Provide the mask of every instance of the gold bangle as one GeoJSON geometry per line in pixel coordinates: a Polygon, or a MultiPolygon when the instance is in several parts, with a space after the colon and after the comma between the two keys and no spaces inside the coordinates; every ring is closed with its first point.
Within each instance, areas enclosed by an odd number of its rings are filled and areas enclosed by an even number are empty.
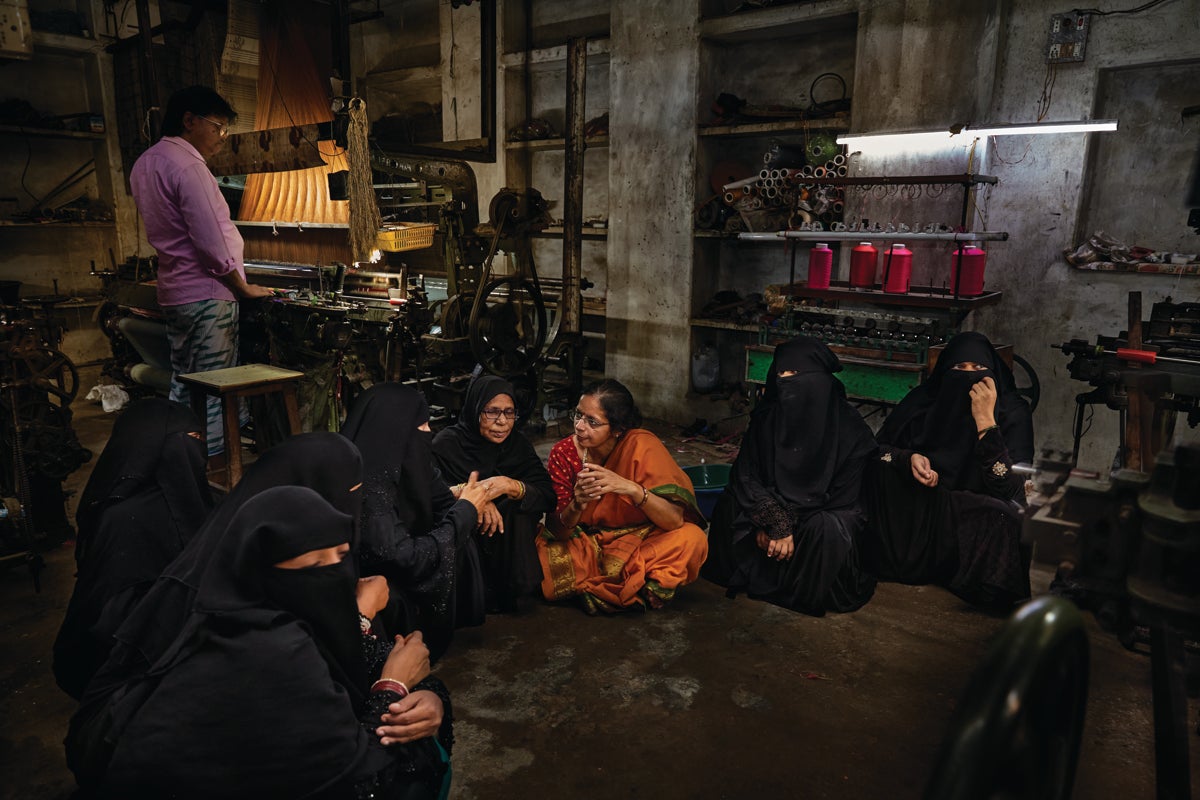
{"type": "Polygon", "coordinates": [[[526,487],[523,482],[518,480],[517,482],[519,489],[519,493],[515,499],[520,500],[524,499],[526,492],[526,487]]]}

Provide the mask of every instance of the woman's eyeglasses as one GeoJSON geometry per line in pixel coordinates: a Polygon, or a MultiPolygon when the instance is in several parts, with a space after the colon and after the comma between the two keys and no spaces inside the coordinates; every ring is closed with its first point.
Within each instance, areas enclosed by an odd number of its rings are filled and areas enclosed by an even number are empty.
{"type": "Polygon", "coordinates": [[[597,429],[604,426],[609,425],[609,423],[600,421],[586,415],[578,409],[576,409],[568,413],[573,422],[577,422],[582,419],[590,429],[597,429]]]}
{"type": "Polygon", "coordinates": [[[505,409],[493,408],[485,408],[482,412],[483,416],[492,421],[496,421],[501,417],[510,421],[514,420],[517,415],[515,409],[509,408],[505,409]]]}

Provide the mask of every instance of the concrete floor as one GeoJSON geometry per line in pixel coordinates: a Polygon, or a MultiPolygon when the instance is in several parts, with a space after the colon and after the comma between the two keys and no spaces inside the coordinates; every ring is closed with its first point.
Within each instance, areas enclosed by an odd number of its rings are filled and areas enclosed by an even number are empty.
{"type": "MultiPolygon", "coordinates": [[[[492,617],[484,627],[461,632],[437,671],[453,692],[457,722],[452,797],[464,800],[525,797],[716,798],[920,798],[944,731],[971,672],[1002,620],[975,611],[941,589],[883,584],[870,604],[853,614],[814,619],[743,598],[727,600],[720,589],[703,581],[681,591],[672,607],[662,612],[590,619],[576,607],[537,604],[521,615],[492,617]]],[[[48,553],[42,593],[35,593],[25,570],[0,571],[0,798],[66,798],[74,783],[63,762],[61,742],[74,703],[56,688],[50,670],[51,646],[71,592],[73,561],[69,544],[48,553]]],[[[1093,664],[1085,733],[1074,798],[1152,798],[1155,789],[1149,658],[1126,650],[1088,618],[1093,664]]],[[[79,400],[76,427],[83,443],[99,453],[112,420],[79,400]]],[[[664,427],[663,436],[682,463],[719,460],[725,450],[686,443],[664,427]]],[[[1192,785],[1200,786],[1200,738],[1191,737],[1192,785]]],[[[67,485],[81,489],[91,464],[73,474],[67,485]]],[[[1192,699],[1188,715],[1194,729],[1199,709],[1192,699]]],[[[89,388],[95,377],[85,372],[80,385],[89,388]]],[[[1047,575],[1038,571],[1035,583],[1045,587],[1047,575]]]]}

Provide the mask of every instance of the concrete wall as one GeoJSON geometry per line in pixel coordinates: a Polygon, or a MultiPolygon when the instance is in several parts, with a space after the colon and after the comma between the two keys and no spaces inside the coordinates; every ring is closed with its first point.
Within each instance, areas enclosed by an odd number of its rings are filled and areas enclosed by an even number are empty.
{"type": "Polygon", "coordinates": [[[613,0],[611,16],[611,67],[610,182],[606,372],[627,384],[645,412],[658,416],[675,416],[688,382],[689,365],[692,227],[692,174],[698,69],[696,39],[697,16],[695,0],[613,0]]]}
{"type": "MultiPolygon", "coordinates": [[[[1152,303],[1172,296],[1176,301],[1198,300],[1200,281],[1143,275],[1109,275],[1073,270],[1062,260],[1061,249],[1074,246],[1091,231],[1075,231],[1087,158],[1087,136],[1078,135],[1003,138],[994,144],[987,169],[1002,180],[993,193],[989,213],[996,226],[1011,232],[1008,244],[993,249],[988,268],[988,286],[1005,291],[1004,305],[979,313],[975,327],[997,339],[1011,342],[1036,368],[1043,383],[1042,403],[1034,417],[1039,444],[1069,446],[1074,395],[1089,388],[1066,375],[1067,357],[1049,347],[1077,336],[1091,340],[1098,334],[1115,335],[1126,327],[1127,293],[1141,290],[1146,318],[1152,303]]],[[[1058,66],[1048,119],[1090,118],[1102,69],[1171,60],[1200,59],[1195,20],[1200,19],[1200,0],[1176,0],[1141,14],[1093,18],[1085,63],[1058,66]]],[[[1071,10],[1028,0],[1014,0],[1006,10],[1006,31],[990,118],[997,120],[1028,120],[1035,115],[1046,69],[1042,58],[1049,12],[1071,10]]],[[[1099,407],[1080,459],[1087,467],[1108,468],[1118,441],[1116,412],[1099,407]]],[[[1189,165],[1159,162],[1141,119],[1122,119],[1119,133],[1091,135],[1144,138],[1138,162],[1107,166],[1115,170],[1158,172],[1188,169],[1189,165]]],[[[1162,225],[1172,226],[1187,213],[1180,202],[1175,209],[1163,208],[1162,225]]],[[[1139,233],[1139,243],[1153,246],[1160,233],[1152,224],[1139,233]]],[[[1200,137],[1193,137],[1194,146],[1200,149],[1200,137]]]]}

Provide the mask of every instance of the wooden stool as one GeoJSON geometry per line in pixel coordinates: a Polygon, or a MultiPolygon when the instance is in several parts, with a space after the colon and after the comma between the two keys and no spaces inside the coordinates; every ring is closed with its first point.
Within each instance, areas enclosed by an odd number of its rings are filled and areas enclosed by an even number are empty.
{"type": "Polygon", "coordinates": [[[230,491],[239,481],[242,475],[239,404],[240,398],[277,393],[282,394],[291,434],[295,435],[301,431],[297,398],[297,383],[304,373],[261,364],[250,364],[233,367],[179,375],[178,379],[189,387],[192,410],[202,422],[202,428],[207,439],[207,399],[210,394],[221,399],[226,463],[226,481],[219,487],[230,491]]]}

